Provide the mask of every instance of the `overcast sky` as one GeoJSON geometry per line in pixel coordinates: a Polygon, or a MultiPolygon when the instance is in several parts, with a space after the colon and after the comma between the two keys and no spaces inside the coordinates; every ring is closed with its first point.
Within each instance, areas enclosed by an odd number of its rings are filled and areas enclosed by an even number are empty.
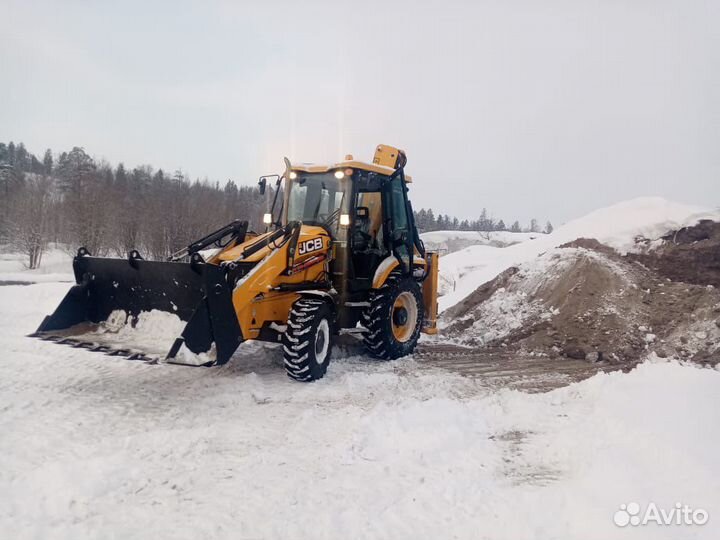
{"type": "Polygon", "coordinates": [[[395,145],[407,150],[414,205],[464,217],[476,217],[483,206],[504,219],[550,218],[556,225],[600,206],[636,196],[657,195],[691,203],[720,204],[720,1],[619,0],[415,2],[399,3],[360,1],[304,2],[60,2],[0,0],[0,141],[23,141],[33,153],[82,146],[97,158],[133,166],[146,163],[169,170],[181,169],[195,177],[252,184],[260,174],[281,171],[283,155],[294,161],[334,162],[348,153],[369,161],[377,142],[395,145]]]}

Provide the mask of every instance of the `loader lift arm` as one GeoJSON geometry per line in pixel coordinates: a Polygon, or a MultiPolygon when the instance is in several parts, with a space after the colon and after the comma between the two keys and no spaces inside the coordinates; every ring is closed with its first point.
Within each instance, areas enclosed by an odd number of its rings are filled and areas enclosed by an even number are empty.
{"type": "Polygon", "coordinates": [[[172,254],[167,260],[169,262],[175,262],[192,255],[212,245],[219,248],[226,248],[232,243],[239,244],[244,241],[247,233],[248,221],[235,220],[227,225],[194,242],[188,246],[172,254]],[[227,238],[225,242],[221,241],[227,238]]]}

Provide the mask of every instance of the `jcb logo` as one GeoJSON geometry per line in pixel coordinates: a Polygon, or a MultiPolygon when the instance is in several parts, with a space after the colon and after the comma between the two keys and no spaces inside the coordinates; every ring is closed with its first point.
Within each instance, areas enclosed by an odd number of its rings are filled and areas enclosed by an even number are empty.
{"type": "Polygon", "coordinates": [[[312,239],[305,241],[299,243],[298,253],[301,255],[305,254],[322,249],[323,243],[321,236],[317,238],[312,239]]]}

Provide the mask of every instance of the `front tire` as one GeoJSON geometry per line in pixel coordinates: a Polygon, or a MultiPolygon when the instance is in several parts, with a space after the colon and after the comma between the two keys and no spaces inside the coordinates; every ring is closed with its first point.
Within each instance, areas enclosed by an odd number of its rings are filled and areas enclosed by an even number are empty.
{"type": "Polygon", "coordinates": [[[294,302],[288,317],[287,327],[282,339],[284,363],[287,375],[294,380],[307,382],[319,379],[325,375],[331,356],[332,348],[333,310],[329,303],[320,299],[310,298],[300,298],[294,302]]]}
{"type": "Polygon", "coordinates": [[[388,360],[402,357],[412,353],[417,343],[424,319],[424,307],[419,285],[416,281],[410,278],[404,278],[396,274],[392,274],[382,287],[371,294],[370,305],[363,314],[363,321],[367,331],[364,336],[364,342],[366,349],[370,355],[380,359],[388,360]]]}

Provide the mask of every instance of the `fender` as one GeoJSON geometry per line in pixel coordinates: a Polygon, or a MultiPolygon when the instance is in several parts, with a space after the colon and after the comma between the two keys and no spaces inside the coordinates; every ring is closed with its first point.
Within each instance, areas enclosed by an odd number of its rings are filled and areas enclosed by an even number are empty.
{"type": "MultiPolygon", "coordinates": [[[[398,260],[394,255],[390,255],[381,261],[376,270],[373,279],[372,288],[377,289],[382,286],[390,275],[400,264],[398,260]]],[[[427,264],[426,260],[418,255],[414,255],[414,264],[417,266],[426,266],[427,264]]]]}

